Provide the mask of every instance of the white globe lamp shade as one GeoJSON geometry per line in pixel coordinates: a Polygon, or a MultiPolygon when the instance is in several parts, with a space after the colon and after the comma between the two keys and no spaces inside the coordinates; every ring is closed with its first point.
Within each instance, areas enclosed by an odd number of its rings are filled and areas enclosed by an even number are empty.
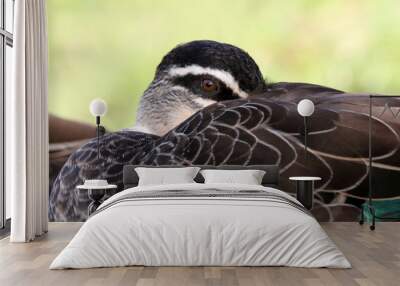
{"type": "Polygon", "coordinates": [[[315,109],[314,104],[311,100],[307,99],[303,99],[298,103],[297,108],[298,113],[302,116],[305,117],[311,116],[314,112],[315,109]]]}
{"type": "Polygon", "coordinates": [[[101,116],[100,117],[105,115],[107,111],[107,105],[105,101],[101,99],[96,99],[92,100],[89,107],[90,111],[91,114],[96,117],[99,116],[101,116]]]}

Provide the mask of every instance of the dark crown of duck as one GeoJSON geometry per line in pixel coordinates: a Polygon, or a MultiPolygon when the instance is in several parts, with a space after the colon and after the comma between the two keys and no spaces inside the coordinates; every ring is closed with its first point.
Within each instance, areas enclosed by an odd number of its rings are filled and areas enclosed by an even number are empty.
{"type": "Polygon", "coordinates": [[[254,93],[260,92],[265,88],[265,83],[259,68],[253,59],[244,50],[228,44],[204,40],[186,43],[178,46],[166,54],[157,68],[154,79],[142,97],[138,109],[135,129],[149,133],[160,135],[164,134],[197,111],[216,102],[241,98],[245,98],[254,93]]]}

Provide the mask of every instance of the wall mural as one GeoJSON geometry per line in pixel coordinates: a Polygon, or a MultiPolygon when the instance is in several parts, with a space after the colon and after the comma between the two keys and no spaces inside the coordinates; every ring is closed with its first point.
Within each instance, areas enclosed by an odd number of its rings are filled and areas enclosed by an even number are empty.
{"type": "MultiPolygon", "coordinates": [[[[257,64],[246,52],[235,46],[212,41],[193,41],[176,47],[162,59],[156,70],[154,79],[141,97],[134,128],[113,132],[108,132],[100,138],[100,156],[97,156],[97,140],[93,139],[81,145],[66,145],[50,154],[52,170],[51,174],[52,184],[50,192],[49,215],[51,221],[82,221],[87,218],[88,194],[77,192],[75,187],[87,179],[106,179],[109,183],[118,185],[118,191],[122,190],[122,169],[124,164],[165,165],[231,165],[280,164],[281,189],[291,193],[295,193],[295,186],[287,177],[300,175],[319,176],[323,180],[316,182],[315,204],[312,212],[321,221],[349,221],[358,219],[361,207],[368,195],[368,145],[369,99],[367,94],[352,94],[331,88],[307,83],[269,82],[264,79],[257,64]],[[297,103],[303,99],[309,99],[315,103],[315,112],[308,120],[308,156],[304,150],[304,119],[297,113],[297,103]]],[[[396,184],[400,178],[400,123],[394,115],[400,109],[400,99],[374,100],[373,113],[372,128],[374,167],[374,197],[379,200],[381,216],[385,214],[385,209],[394,204],[399,194],[396,184]]],[[[50,128],[53,121],[70,126],[75,130],[83,130],[81,135],[75,133],[76,139],[83,138],[83,133],[95,135],[93,127],[51,117],[50,128]]],[[[400,209],[390,208],[391,216],[400,214],[400,209]]],[[[63,133],[52,135],[62,137],[63,133]]]]}

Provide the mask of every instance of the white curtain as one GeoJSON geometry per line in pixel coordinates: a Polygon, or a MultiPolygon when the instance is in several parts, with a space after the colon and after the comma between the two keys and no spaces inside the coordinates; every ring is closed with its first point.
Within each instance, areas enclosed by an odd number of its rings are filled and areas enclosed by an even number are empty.
{"type": "Polygon", "coordinates": [[[7,104],[10,108],[6,112],[6,153],[6,162],[9,175],[6,179],[6,186],[11,188],[11,233],[10,242],[28,242],[47,231],[48,225],[48,161],[48,125],[47,102],[47,40],[45,0],[15,0],[14,37],[14,57],[13,90],[7,104]]]}

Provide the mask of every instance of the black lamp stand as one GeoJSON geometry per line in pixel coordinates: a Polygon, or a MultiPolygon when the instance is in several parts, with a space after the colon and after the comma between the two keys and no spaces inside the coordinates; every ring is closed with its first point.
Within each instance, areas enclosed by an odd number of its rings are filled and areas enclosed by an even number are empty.
{"type": "Polygon", "coordinates": [[[96,128],[97,144],[97,159],[99,159],[100,151],[99,142],[100,144],[99,140],[100,134],[100,116],[96,116],[96,122],[97,128],[96,128]]]}
{"type": "Polygon", "coordinates": [[[104,135],[105,133],[105,129],[104,127],[100,125],[100,116],[96,116],[96,128],[97,146],[97,159],[100,159],[100,137],[104,135]]]}
{"type": "MultiPolygon", "coordinates": [[[[370,227],[371,230],[375,230],[375,224],[376,218],[383,220],[396,220],[396,218],[380,217],[376,216],[376,212],[375,208],[372,203],[373,203],[373,194],[372,196],[373,188],[373,168],[372,163],[373,159],[372,152],[373,145],[372,136],[372,100],[375,98],[400,98],[400,96],[380,95],[369,95],[369,122],[368,131],[369,133],[368,138],[369,154],[368,177],[368,195],[367,208],[370,213],[372,217],[372,221],[370,227]]],[[[387,109],[391,110],[389,105],[386,101],[384,110],[381,114],[376,116],[376,118],[381,118],[387,109]]],[[[362,207],[361,216],[359,222],[361,226],[364,222],[364,210],[362,207]]],[[[392,113],[393,116],[396,120],[397,115],[392,113]]]]}
{"type": "Polygon", "coordinates": [[[307,164],[308,157],[307,153],[308,153],[307,147],[308,141],[307,142],[308,130],[308,117],[306,116],[304,116],[304,149],[305,155],[304,153],[305,164],[307,164]]]}

